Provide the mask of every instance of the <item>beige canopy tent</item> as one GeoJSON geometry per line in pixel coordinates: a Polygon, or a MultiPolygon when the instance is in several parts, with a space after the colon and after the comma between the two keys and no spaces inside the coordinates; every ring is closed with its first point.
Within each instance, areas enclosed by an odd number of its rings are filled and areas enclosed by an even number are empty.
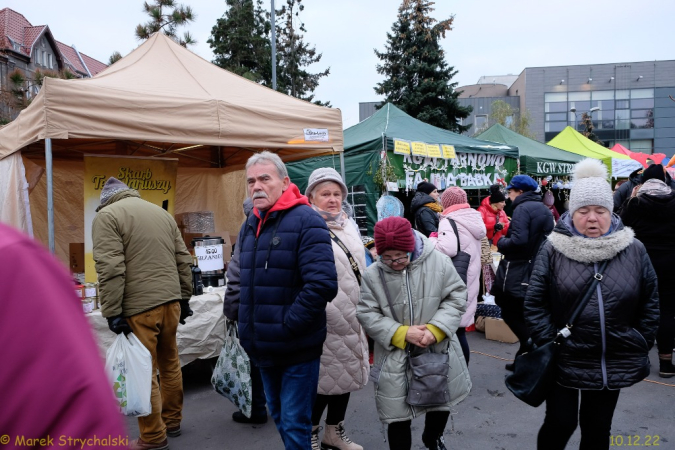
{"type": "MultiPolygon", "coordinates": [[[[275,151],[287,162],[319,155],[343,153],[343,141],[341,112],[337,109],[321,107],[269,89],[219,68],[157,33],[130,54],[91,79],[64,80],[47,78],[39,93],[17,119],[0,129],[0,161],[17,152],[45,167],[50,250],[54,251],[53,211],[53,160],[64,164],[81,161],[84,154],[128,155],[179,158],[179,168],[214,168],[220,175],[242,168],[250,154],[263,150],[275,151]]],[[[0,192],[0,202],[11,192],[0,192]]]]}

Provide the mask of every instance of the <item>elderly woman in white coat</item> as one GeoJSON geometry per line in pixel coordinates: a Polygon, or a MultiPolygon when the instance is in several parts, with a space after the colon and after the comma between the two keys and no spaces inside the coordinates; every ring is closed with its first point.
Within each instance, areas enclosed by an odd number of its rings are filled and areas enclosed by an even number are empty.
{"type": "Polygon", "coordinates": [[[342,202],[347,194],[347,190],[339,174],[333,168],[320,168],[311,173],[305,194],[312,206],[326,221],[331,236],[338,278],[338,295],[326,306],[327,324],[327,335],[321,358],[318,392],[312,415],[312,450],[328,449],[349,450],[362,450],[363,447],[351,441],[345,432],[344,421],[351,392],[357,391],[366,385],[368,378],[369,362],[368,343],[363,329],[356,317],[356,311],[360,296],[360,278],[366,267],[365,252],[357,226],[342,210],[342,202]],[[319,442],[320,420],[327,407],[327,413],[325,422],[326,428],[323,437],[319,442]]]}
{"type": "Polygon", "coordinates": [[[480,286],[481,258],[481,239],[486,236],[486,228],[480,213],[469,206],[466,192],[458,187],[450,187],[444,191],[441,197],[441,203],[444,209],[441,215],[436,243],[436,249],[450,257],[455,257],[460,250],[469,254],[471,258],[467,273],[467,278],[466,282],[468,294],[466,311],[462,316],[457,333],[467,365],[470,358],[470,350],[465,334],[465,329],[474,324],[474,319],[480,286]],[[459,235],[459,249],[457,245],[458,238],[454,231],[450,220],[454,221],[459,235]]]}
{"type": "Polygon", "coordinates": [[[414,232],[406,218],[390,217],[375,224],[375,243],[380,260],[367,268],[362,281],[362,297],[358,307],[358,319],[375,342],[374,365],[370,375],[375,383],[376,406],[380,420],[388,426],[389,449],[394,450],[410,450],[412,446],[411,422],[413,418],[425,415],[425,423],[422,441],[429,450],[446,450],[443,435],[451,407],[461,401],[469,394],[471,383],[467,367],[456,334],[466,303],[466,288],[448,257],[434,250],[432,243],[419,232],[414,232]],[[412,374],[408,358],[420,351],[420,347],[436,354],[447,354],[449,367],[443,392],[437,390],[439,402],[417,405],[413,398],[410,405],[407,398],[412,374]]]}

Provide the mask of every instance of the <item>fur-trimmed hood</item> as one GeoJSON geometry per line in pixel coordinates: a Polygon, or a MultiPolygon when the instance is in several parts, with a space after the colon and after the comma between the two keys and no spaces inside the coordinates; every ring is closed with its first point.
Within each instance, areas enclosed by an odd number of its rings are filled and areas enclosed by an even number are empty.
{"type": "Polygon", "coordinates": [[[565,220],[564,215],[560,220],[548,238],[554,248],[568,258],[575,261],[583,263],[593,263],[614,258],[617,254],[625,249],[634,241],[635,237],[633,230],[629,227],[625,227],[618,216],[614,215],[613,220],[613,226],[614,230],[608,235],[596,238],[589,238],[578,235],[571,229],[571,221],[565,220]]]}

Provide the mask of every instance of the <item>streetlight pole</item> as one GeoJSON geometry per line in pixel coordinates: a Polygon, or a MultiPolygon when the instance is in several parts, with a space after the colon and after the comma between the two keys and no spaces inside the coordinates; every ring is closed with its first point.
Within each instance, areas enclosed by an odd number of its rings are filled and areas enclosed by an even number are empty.
{"type": "MultiPolygon", "coordinates": [[[[578,117],[577,110],[574,106],[568,111],[574,113],[575,117],[575,129],[579,128],[578,127],[578,117]]],[[[600,108],[596,106],[597,107],[592,107],[588,112],[588,116],[590,117],[592,122],[592,113],[600,110],[600,108]]]]}
{"type": "Polygon", "coordinates": [[[271,0],[271,34],[272,70],[272,86],[274,90],[277,90],[276,63],[276,28],[275,11],[275,7],[274,0],[271,0]]]}

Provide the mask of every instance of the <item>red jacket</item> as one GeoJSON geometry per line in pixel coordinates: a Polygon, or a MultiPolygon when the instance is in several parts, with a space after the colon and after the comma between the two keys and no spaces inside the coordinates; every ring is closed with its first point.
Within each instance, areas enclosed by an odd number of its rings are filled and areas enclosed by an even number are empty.
{"type": "Polygon", "coordinates": [[[128,437],[114,401],[112,386],[107,380],[103,359],[98,350],[90,325],[74,292],[75,287],[66,269],[38,244],[14,229],[0,223],[0,295],[2,306],[0,317],[0,386],[2,390],[2,406],[0,410],[0,434],[10,436],[9,448],[16,447],[74,449],[128,448],[128,437]],[[35,444],[17,444],[16,438],[22,438],[35,444]]]}
{"type": "Polygon", "coordinates": [[[491,243],[492,244],[496,245],[500,238],[506,235],[509,227],[509,221],[507,215],[503,210],[498,213],[495,213],[490,204],[489,197],[485,197],[478,209],[486,226],[487,234],[486,236],[491,243]],[[504,224],[504,228],[495,234],[494,229],[496,222],[500,222],[504,224]]]}

